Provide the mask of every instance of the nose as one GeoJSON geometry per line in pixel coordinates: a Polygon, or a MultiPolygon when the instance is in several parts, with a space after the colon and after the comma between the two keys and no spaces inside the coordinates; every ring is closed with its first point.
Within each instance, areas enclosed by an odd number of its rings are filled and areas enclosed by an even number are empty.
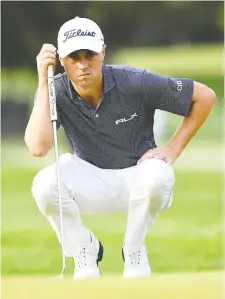
{"type": "Polygon", "coordinates": [[[78,67],[80,70],[84,70],[88,68],[88,61],[84,58],[80,58],[77,63],[78,67]]]}

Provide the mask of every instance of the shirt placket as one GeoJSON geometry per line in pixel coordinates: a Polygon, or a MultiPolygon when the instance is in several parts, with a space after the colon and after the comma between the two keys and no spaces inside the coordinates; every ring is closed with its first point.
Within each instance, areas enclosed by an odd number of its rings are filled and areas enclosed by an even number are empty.
{"type": "Polygon", "coordinates": [[[101,104],[103,100],[103,95],[100,99],[96,108],[93,108],[93,115],[96,119],[97,118],[100,116],[99,109],[101,104]]]}

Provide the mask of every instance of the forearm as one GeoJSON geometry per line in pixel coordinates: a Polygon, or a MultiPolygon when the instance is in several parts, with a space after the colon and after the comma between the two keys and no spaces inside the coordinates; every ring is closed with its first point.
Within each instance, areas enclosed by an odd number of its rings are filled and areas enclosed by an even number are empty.
{"type": "Polygon", "coordinates": [[[182,152],[204,122],[209,114],[214,104],[215,100],[215,94],[212,90],[208,88],[204,94],[203,92],[199,98],[199,94],[193,98],[193,103],[189,115],[183,119],[183,121],[181,125],[173,136],[167,144],[167,147],[171,148],[175,155],[178,157],[182,152]]]}
{"type": "Polygon", "coordinates": [[[25,142],[29,149],[32,155],[37,156],[44,156],[52,146],[53,142],[53,131],[52,124],[50,118],[50,112],[48,94],[48,87],[47,83],[39,85],[38,94],[32,111],[25,133],[25,142]]]}

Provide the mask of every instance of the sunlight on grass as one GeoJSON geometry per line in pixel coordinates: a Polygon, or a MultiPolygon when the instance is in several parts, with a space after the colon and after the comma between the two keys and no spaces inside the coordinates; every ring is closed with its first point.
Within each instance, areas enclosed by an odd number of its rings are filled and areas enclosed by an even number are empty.
{"type": "Polygon", "coordinates": [[[17,298],[26,299],[73,299],[71,298],[86,299],[94,298],[103,299],[136,299],[138,298],[145,299],[213,299],[222,298],[222,273],[218,272],[194,274],[191,273],[187,274],[154,275],[150,278],[138,279],[130,279],[126,280],[116,276],[103,278],[96,280],[75,281],[67,279],[61,280],[49,280],[45,278],[19,277],[3,278],[2,283],[2,299],[13,299],[17,298]]]}

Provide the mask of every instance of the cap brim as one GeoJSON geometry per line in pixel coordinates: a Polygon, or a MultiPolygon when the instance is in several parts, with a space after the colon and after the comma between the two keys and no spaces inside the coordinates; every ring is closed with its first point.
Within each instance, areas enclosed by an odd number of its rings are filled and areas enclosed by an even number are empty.
{"type": "Polygon", "coordinates": [[[99,44],[93,43],[95,42],[90,42],[90,39],[86,40],[84,39],[80,42],[75,42],[77,43],[71,42],[71,43],[67,45],[66,49],[62,50],[63,51],[58,50],[59,55],[61,58],[65,58],[67,56],[71,53],[75,51],[77,51],[83,49],[90,50],[99,53],[101,53],[103,48],[103,44],[97,43],[99,44]]]}

